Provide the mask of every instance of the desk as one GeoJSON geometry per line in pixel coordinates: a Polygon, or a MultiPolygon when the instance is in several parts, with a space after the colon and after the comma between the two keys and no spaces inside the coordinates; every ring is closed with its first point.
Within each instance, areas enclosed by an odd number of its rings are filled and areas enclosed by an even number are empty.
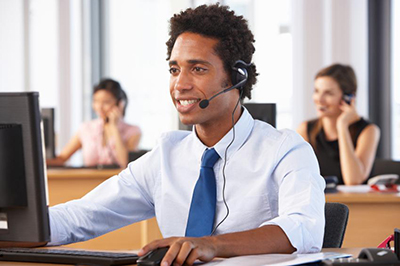
{"type": "Polygon", "coordinates": [[[369,247],[377,247],[385,238],[393,233],[395,227],[400,228],[400,193],[353,193],[337,192],[339,193],[326,194],[326,202],[338,202],[346,204],[349,208],[349,219],[342,247],[347,248],[358,247],[362,246],[369,247]]]}
{"type": "MultiPolygon", "coordinates": [[[[357,257],[361,249],[361,248],[342,249],[338,249],[334,248],[336,249],[324,249],[321,251],[326,252],[337,252],[351,254],[354,256],[352,257],[357,257]]],[[[32,263],[14,262],[0,261],[0,265],[20,266],[29,266],[42,265],[44,264],[38,263],[32,263]]],[[[50,266],[61,265],[59,264],[50,264],[46,263],[46,266],[50,266]]],[[[208,263],[203,263],[205,264],[199,264],[202,265],[208,265],[208,263]]],[[[253,266],[256,264],[250,264],[253,266]]],[[[137,264],[133,264],[131,265],[135,265],[137,264]]],[[[214,263],[209,263],[212,264],[214,263]]]]}
{"type": "MultiPolygon", "coordinates": [[[[338,202],[346,204],[350,210],[349,220],[343,244],[343,247],[348,248],[364,246],[369,247],[375,247],[389,235],[392,234],[395,227],[400,228],[400,194],[372,193],[350,193],[338,192],[340,193],[326,194],[326,202],[338,202]]],[[[106,179],[118,173],[121,170],[115,169],[107,169],[103,170],[89,169],[50,169],[48,172],[50,206],[60,203],[79,198],[84,195],[106,179]]],[[[80,243],[72,244],[71,247],[90,249],[107,250],[111,248],[118,250],[127,249],[138,249],[149,242],[162,237],[155,219],[154,218],[149,220],[123,228],[92,240],[80,243]]]]}
{"type": "MultiPolygon", "coordinates": [[[[50,206],[80,198],[104,181],[110,177],[120,172],[120,169],[105,169],[101,170],[93,169],[47,169],[48,180],[49,200],[50,206]]],[[[99,250],[108,250],[113,249],[118,250],[135,249],[139,249],[144,245],[151,241],[162,237],[155,218],[135,224],[128,226],[91,240],[74,244],[68,245],[68,247],[88,249],[99,250]]]]}

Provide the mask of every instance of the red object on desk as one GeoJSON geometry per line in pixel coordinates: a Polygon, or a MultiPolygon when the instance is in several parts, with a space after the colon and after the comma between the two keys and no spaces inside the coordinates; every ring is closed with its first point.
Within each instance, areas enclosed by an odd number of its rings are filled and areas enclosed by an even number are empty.
{"type": "Polygon", "coordinates": [[[396,184],[387,184],[385,185],[372,185],[370,186],[373,192],[377,192],[394,193],[398,193],[398,185],[396,184]]]}
{"type": "Polygon", "coordinates": [[[390,244],[391,241],[394,241],[394,236],[393,234],[391,235],[385,239],[382,243],[379,244],[377,248],[382,248],[391,249],[390,244]]]}

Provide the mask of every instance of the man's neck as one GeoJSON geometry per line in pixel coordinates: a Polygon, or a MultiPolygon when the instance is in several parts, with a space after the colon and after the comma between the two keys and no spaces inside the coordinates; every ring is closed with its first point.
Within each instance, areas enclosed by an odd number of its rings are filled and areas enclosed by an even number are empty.
{"type": "MultiPolygon", "coordinates": [[[[208,147],[212,147],[222,139],[232,128],[232,116],[230,115],[225,119],[223,119],[220,123],[200,124],[196,124],[196,132],[199,139],[208,147]]],[[[236,124],[240,117],[243,111],[240,105],[239,105],[235,112],[234,117],[234,124],[236,124]]]]}

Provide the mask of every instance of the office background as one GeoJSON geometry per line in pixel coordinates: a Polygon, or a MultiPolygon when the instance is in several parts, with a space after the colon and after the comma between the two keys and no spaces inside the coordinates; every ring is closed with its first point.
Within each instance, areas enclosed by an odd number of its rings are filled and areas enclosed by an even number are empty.
{"type": "MultiPolygon", "coordinates": [[[[151,149],[161,132],[178,129],[178,117],[169,97],[169,77],[165,43],[168,38],[168,18],[180,10],[215,1],[175,0],[0,0],[0,92],[13,91],[40,91],[42,107],[54,107],[56,111],[57,146],[59,151],[77,130],[82,121],[91,119],[94,115],[91,109],[91,94],[93,86],[103,77],[111,77],[121,82],[129,97],[126,121],[141,127],[143,134],[140,148],[151,149]]],[[[277,102],[277,127],[295,129],[302,121],[315,117],[314,105],[312,101],[314,75],[320,68],[336,62],[353,65],[358,78],[357,109],[362,116],[369,118],[382,127],[382,140],[379,156],[400,160],[400,2],[393,0],[226,0],[221,2],[247,18],[256,39],[256,51],[254,59],[260,73],[259,81],[254,90],[252,102],[277,102]]]]}

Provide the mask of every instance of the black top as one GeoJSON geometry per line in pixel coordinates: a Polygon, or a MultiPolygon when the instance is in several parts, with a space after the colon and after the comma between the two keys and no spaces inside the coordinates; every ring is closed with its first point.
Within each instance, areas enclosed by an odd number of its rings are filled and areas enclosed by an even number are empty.
{"type": "MultiPolygon", "coordinates": [[[[313,147],[317,157],[319,163],[321,175],[325,177],[326,176],[337,176],[339,183],[337,184],[344,184],[342,176],[340,163],[339,152],[338,140],[330,141],[327,140],[324,132],[323,127],[316,137],[316,147],[313,147]]],[[[350,133],[355,149],[356,147],[358,138],[362,131],[371,123],[362,118],[349,126],[350,133]]],[[[309,140],[311,140],[310,133],[316,124],[318,119],[307,122],[307,135],[309,140]]]]}

